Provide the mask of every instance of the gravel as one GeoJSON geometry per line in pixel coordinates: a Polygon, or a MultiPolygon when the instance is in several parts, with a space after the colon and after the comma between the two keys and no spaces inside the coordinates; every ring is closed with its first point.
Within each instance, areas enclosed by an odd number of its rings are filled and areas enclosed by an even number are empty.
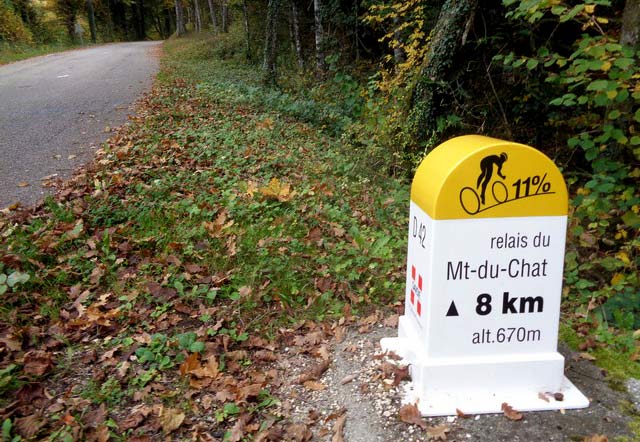
{"type": "Polygon", "coordinates": [[[638,408],[640,397],[640,381],[629,380],[629,393],[621,393],[608,387],[605,373],[593,364],[562,347],[560,351],[566,356],[566,374],[592,401],[588,409],[545,412],[527,412],[521,421],[511,421],[501,414],[477,415],[466,418],[452,417],[425,418],[428,431],[401,421],[399,415],[405,382],[395,387],[392,378],[383,372],[382,366],[396,361],[380,354],[379,339],[397,335],[394,328],[378,326],[362,334],[351,328],[341,342],[334,340],[324,343],[329,351],[331,365],[318,381],[325,387],[317,392],[318,385],[310,385],[311,389],[294,381],[317,362],[318,358],[298,349],[289,349],[290,356],[284,358],[280,364],[289,375],[279,395],[283,400],[281,414],[294,422],[308,425],[314,434],[313,441],[336,441],[334,427],[337,416],[346,414],[346,423],[343,434],[345,442],[413,442],[431,440],[428,430],[445,424],[448,429],[447,441],[458,441],[579,441],[594,435],[606,435],[611,441],[620,436],[634,437],[628,426],[633,417],[624,413],[620,404],[624,401],[632,401],[638,408]]]}

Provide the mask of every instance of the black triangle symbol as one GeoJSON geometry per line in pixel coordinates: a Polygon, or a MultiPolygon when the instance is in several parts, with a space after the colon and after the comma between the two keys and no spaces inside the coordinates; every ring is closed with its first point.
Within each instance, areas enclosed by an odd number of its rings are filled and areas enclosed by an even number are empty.
{"type": "Polygon", "coordinates": [[[455,305],[454,301],[452,301],[450,306],[446,314],[447,317],[452,316],[459,316],[459,314],[455,305]]]}

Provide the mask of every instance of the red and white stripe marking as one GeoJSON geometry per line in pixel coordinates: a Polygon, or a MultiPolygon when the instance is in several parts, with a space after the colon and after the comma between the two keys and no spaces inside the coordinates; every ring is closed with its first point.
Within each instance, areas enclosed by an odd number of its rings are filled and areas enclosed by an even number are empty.
{"type": "Polygon", "coordinates": [[[423,287],[423,280],[421,275],[417,275],[417,283],[416,280],[416,268],[412,264],[411,269],[411,275],[412,283],[410,295],[410,299],[411,303],[416,309],[418,316],[421,316],[421,295],[423,287]]]}

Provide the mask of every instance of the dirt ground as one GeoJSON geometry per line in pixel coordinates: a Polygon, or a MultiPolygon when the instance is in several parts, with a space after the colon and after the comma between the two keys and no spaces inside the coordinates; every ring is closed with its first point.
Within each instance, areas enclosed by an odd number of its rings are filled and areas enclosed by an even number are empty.
{"type": "Polygon", "coordinates": [[[523,413],[523,418],[517,421],[511,420],[502,414],[475,415],[464,418],[456,417],[425,418],[425,429],[400,421],[401,396],[406,380],[395,387],[389,366],[393,361],[380,357],[380,338],[396,336],[397,330],[391,327],[377,326],[363,333],[351,328],[340,342],[334,341],[329,346],[331,364],[317,384],[300,385],[293,380],[315,363],[313,358],[301,353],[292,354],[281,362],[291,377],[281,392],[282,412],[313,430],[313,440],[339,441],[336,435],[341,425],[344,442],[382,442],[442,440],[453,441],[591,441],[638,440],[629,427],[634,407],[639,403],[640,382],[631,379],[628,384],[628,392],[615,391],[608,385],[605,372],[589,361],[583,359],[565,348],[559,349],[566,359],[565,368],[567,376],[591,401],[590,407],[580,410],[523,413]]]}

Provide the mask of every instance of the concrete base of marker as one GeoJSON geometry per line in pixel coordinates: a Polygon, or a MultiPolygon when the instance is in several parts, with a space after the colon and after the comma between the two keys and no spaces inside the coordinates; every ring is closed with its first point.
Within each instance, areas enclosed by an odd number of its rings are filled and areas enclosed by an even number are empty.
{"type": "Polygon", "coordinates": [[[416,348],[416,343],[420,342],[413,322],[402,316],[399,322],[399,337],[382,339],[381,344],[383,351],[392,351],[403,358],[403,363],[409,364],[412,381],[406,392],[405,403],[418,403],[418,408],[424,416],[456,415],[458,409],[466,414],[500,413],[505,402],[518,411],[534,411],[585,408],[589,405],[589,401],[564,375],[564,358],[558,352],[523,355],[489,356],[462,358],[425,358],[416,348]],[[563,401],[554,400],[554,393],[562,393],[563,401]]]}

